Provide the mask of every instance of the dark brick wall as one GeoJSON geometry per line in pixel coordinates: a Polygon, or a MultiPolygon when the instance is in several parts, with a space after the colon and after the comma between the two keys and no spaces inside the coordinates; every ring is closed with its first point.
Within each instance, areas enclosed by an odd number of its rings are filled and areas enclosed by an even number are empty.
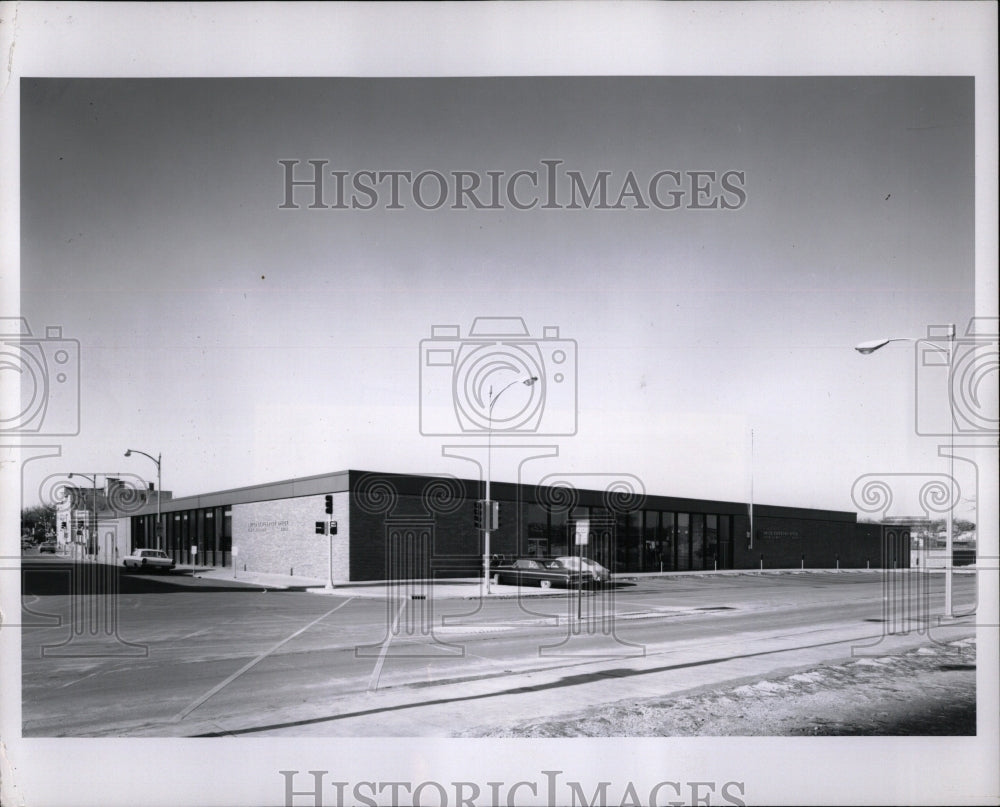
{"type": "MultiPolygon", "coordinates": [[[[483,494],[481,483],[471,480],[450,480],[390,474],[372,474],[352,471],[350,485],[350,580],[378,580],[405,577],[477,576],[482,568],[482,535],[473,527],[473,502],[483,494]]],[[[748,548],[746,504],[684,500],[650,496],[643,504],[646,508],[692,512],[709,512],[733,514],[733,568],[758,569],[763,558],[763,568],[836,568],[878,568],[887,562],[900,568],[909,563],[909,552],[884,539],[880,525],[857,524],[853,513],[760,505],[755,508],[753,549],[748,548]]],[[[492,493],[502,506],[502,526],[491,535],[490,553],[512,558],[525,550],[524,536],[517,522],[517,486],[496,482],[492,493]]],[[[580,503],[600,504],[600,494],[580,491],[580,503]]],[[[527,501],[534,500],[535,489],[527,485],[521,492],[527,501]]]]}
{"type": "Polygon", "coordinates": [[[402,494],[397,496],[390,511],[375,511],[351,498],[351,538],[350,575],[352,580],[376,580],[391,579],[396,576],[433,577],[476,576],[480,571],[480,539],[473,525],[473,500],[464,500],[452,508],[428,508],[423,496],[402,494]]]}
{"type": "Polygon", "coordinates": [[[742,516],[735,518],[734,568],[759,569],[763,561],[763,569],[792,568],[834,569],[838,564],[841,569],[862,568],[879,568],[883,566],[883,555],[887,554],[890,568],[895,559],[900,569],[908,564],[908,552],[889,555],[883,546],[881,526],[849,522],[803,518],[797,517],[783,518],[755,514],[753,548],[749,548],[747,539],[748,517],[742,516]]]}

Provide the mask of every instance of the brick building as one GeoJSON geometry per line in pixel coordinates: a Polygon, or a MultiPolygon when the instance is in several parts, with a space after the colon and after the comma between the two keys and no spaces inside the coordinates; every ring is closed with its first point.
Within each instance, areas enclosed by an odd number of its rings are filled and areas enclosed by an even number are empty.
{"type": "MultiPolygon", "coordinates": [[[[162,547],[179,562],[321,578],[347,581],[479,575],[482,569],[483,535],[474,522],[474,503],[484,495],[479,479],[346,471],[167,500],[161,502],[162,547]]],[[[856,513],[755,504],[751,537],[749,504],[603,490],[493,482],[492,498],[500,503],[500,524],[491,534],[491,554],[508,558],[527,555],[552,556],[575,553],[574,536],[587,534],[585,554],[618,573],[729,569],[822,568],[903,568],[909,566],[908,534],[857,521],[856,513]]],[[[156,546],[156,507],[148,502],[117,521],[125,548],[156,546]]]]}

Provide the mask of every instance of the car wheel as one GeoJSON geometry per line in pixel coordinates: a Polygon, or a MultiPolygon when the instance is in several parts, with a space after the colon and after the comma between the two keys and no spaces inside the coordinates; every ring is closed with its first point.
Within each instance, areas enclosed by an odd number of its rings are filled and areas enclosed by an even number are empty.
{"type": "Polygon", "coordinates": [[[544,589],[546,589],[551,588],[552,582],[551,580],[546,580],[544,579],[540,581],[540,587],[544,589]]]}

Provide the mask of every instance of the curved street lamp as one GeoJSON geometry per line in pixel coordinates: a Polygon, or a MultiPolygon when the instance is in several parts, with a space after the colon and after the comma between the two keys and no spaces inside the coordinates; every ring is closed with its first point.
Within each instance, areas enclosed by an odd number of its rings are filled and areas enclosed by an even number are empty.
{"type": "MultiPolygon", "coordinates": [[[[949,504],[946,521],[945,598],[945,613],[948,618],[954,617],[953,598],[953,518],[954,504],[952,500],[954,493],[954,400],[949,390],[949,407],[951,411],[951,423],[950,434],[951,448],[949,456],[949,504]]],[[[858,343],[854,349],[864,355],[868,355],[893,342],[901,341],[915,343],[922,340],[914,337],[890,337],[858,343]]],[[[948,349],[948,366],[950,372],[952,368],[955,334],[955,324],[949,324],[947,333],[948,349]]]]}
{"type": "Polygon", "coordinates": [[[855,350],[865,355],[870,354],[890,343],[896,341],[901,341],[916,342],[917,338],[903,337],[890,337],[863,342],[855,346],[855,350]]]}
{"type": "Polygon", "coordinates": [[[537,376],[519,378],[510,382],[494,396],[492,386],[489,391],[488,420],[487,470],[485,488],[485,505],[486,511],[483,515],[485,527],[484,534],[484,569],[487,595],[491,593],[490,569],[490,544],[492,520],[491,477],[492,427],[492,413],[494,405],[503,393],[513,385],[520,383],[530,387],[539,380],[537,376]]]}
{"type": "Polygon", "coordinates": [[[161,463],[162,453],[155,457],[145,452],[139,450],[127,449],[124,455],[126,457],[130,457],[132,453],[141,454],[154,462],[157,468],[157,514],[155,534],[156,538],[156,549],[162,549],[161,545],[161,490],[162,486],[161,469],[161,463]]]}

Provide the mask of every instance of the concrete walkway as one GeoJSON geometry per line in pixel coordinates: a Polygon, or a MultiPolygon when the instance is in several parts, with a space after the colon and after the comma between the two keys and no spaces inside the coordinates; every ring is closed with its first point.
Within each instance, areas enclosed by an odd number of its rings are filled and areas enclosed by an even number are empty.
{"type": "MultiPolygon", "coordinates": [[[[333,588],[327,587],[327,581],[318,578],[237,571],[235,575],[232,569],[193,567],[191,573],[193,577],[231,581],[278,590],[303,590],[320,595],[347,597],[362,597],[380,599],[412,598],[417,599],[478,599],[485,596],[492,598],[512,598],[528,596],[566,596],[572,592],[559,588],[545,589],[531,586],[520,588],[516,586],[491,584],[488,596],[481,578],[450,578],[444,581],[422,580],[387,581],[337,582],[333,588]]],[[[187,569],[178,567],[179,572],[187,569]]]]}
{"type": "MultiPolygon", "coordinates": [[[[327,580],[310,577],[240,571],[229,568],[186,566],[177,566],[177,572],[189,572],[193,577],[229,581],[276,590],[301,590],[331,596],[369,597],[379,599],[422,598],[448,599],[509,598],[531,596],[564,597],[573,592],[560,588],[522,587],[492,584],[488,596],[481,578],[451,578],[439,580],[336,582],[334,588],[328,588],[327,580]]],[[[683,577],[742,576],[766,576],[800,574],[855,574],[878,575],[884,572],[880,569],[791,569],[695,571],[681,572],[627,573],[614,575],[614,580],[624,582],[655,578],[672,579],[683,577]]],[[[925,569],[900,570],[900,572],[944,573],[943,569],[925,569]]],[[[953,570],[955,574],[975,573],[975,567],[960,567],[953,570]]]]}

